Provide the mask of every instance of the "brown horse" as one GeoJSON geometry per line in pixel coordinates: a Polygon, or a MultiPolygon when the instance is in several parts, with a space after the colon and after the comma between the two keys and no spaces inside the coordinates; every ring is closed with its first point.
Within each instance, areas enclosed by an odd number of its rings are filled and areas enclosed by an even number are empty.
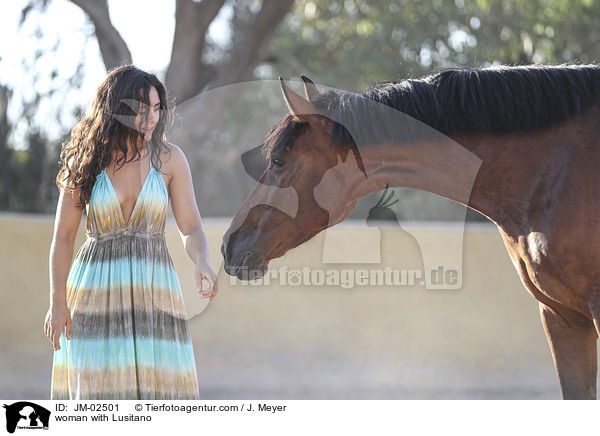
{"type": "Polygon", "coordinates": [[[303,76],[306,98],[292,91],[281,78],[281,86],[290,114],[278,123],[267,137],[264,148],[270,163],[223,238],[222,250],[227,273],[244,279],[242,272],[250,269],[265,273],[269,262],[349,216],[362,196],[389,187],[412,187],[435,193],[467,205],[485,215],[498,226],[503,241],[526,289],[539,301],[541,319],[549,342],[564,399],[592,399],[596,398],[597,346],[600,323],[600,66],[534,66],[447,70],[421,79],[380,85],[363,94],[319,91],[313,82],[303,76]]]}

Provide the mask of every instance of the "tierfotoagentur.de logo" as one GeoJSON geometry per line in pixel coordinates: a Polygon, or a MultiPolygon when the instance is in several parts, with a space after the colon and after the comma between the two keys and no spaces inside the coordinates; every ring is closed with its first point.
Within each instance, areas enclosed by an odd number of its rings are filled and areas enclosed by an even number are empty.
{"type": "Polygon", "coordinates": [[[16,429],[48,429],[49,425],[49,420],[51,412],[45,408],[34,403],[25,401],[21,401],[9,405],[5,404],[2,406],[5,408],[6,418],[6,428],[9,433],[14,433],[16,429]]]}

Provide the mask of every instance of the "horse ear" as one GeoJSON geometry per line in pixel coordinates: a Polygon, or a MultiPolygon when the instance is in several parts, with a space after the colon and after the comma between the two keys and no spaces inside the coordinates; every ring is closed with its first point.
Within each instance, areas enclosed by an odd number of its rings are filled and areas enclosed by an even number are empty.
{"type": "Polygon", "coordinates": [[[285,100],[291,114],[300,119],[307,121],[311,118],[312,115],[321,114],[321,111],[309,101],[288,87],[283,78],[279,77],[281,89],[285,100]]]}
{"type": "Polygon", "coordinates": [[[319,93],[318,89],[315,83],[309,78],[303,75],[301,78],[303,80],[304,84],[306,98],[310,101],[314,100],[318,97],[319,93]]]}

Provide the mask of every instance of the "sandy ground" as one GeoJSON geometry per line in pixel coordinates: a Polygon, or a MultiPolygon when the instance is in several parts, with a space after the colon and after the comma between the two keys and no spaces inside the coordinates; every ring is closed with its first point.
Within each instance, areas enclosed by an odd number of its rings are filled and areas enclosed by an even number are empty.
{"type": "MultiPolygon", "coordinates": [[[[205,219],[214,269],[219,269],[220,294],[207,308],[193,292],[192,266],[182,246],[172,221],[167,231],[168,245],[183,286],[193,337],[201,395],[205,399],[558,399],[560,394],[549,351],[539,319],[537,303],[522,287],[494,226],[479,226],[468,229],[461,247],[462,287],[454,290],[433,290],[420,286],[357,286],[348,290],[337,286],[243,285],[227,276],[220,267],[219,244],[227,222],[205,219]]],[[[48,253],[52,232],[52,217],[6,215],[0,216],[0,236],[9,249],[0,255],[0,299],[3,353],[0,358],[0,397],[13,399],[49,399],[52,350],[41,329],[48,304],[48,253]]],[[[450,248],[456,240],[456,227],[418,226],[407,233],[381,230],[381,266],[423,269],[427,239],[437,242],[435,255],[457,256],[450,248]]],[[[272,268],[358,268],[358,264],[321,264],[326,235],[322,235],[270,264],[272,268]]],[[[372,246],[373,233],[352,225],[338,228],[337,240],[353,242],[340,250],[372,246]]]]}

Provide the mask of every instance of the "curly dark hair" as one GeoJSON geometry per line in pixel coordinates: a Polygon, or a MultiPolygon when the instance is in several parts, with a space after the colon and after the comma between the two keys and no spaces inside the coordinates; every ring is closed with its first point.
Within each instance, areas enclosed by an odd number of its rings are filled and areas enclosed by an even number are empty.
{"type": "Polygon", "coordinates": [[[121,167],[126,163],[141,158],[139,150],[135,146],[133,156],[127,161],[127,143],[136,144],[143,139],[143,133],[136,130],[133,121],[138,113],[142,114],[143,122],[147,121],[150,103],[149,96],[152,85],[157,89],[160,105],[159,119],[153,131],[149,146],[152,164],[158,171],[162,165],[159,156],[164,149],[170,152],[171,148],[166,139],[165,126],[172,123],[174,106],[173,102],[168,98],[166,88],[156,76],[145,72],[132,65],[124,65],[111,70],[99,87],[88,111],[80,120],[71,131],[70,140],[64,143],[60,155],[60,170],[56,178],[56,186],[71,193],[79,187],[80,191],[78,208],[83,209],[90,199],[92,189],[98,174],[111,163],[111,152],[116,149],[117,161],[121,167]]]}

